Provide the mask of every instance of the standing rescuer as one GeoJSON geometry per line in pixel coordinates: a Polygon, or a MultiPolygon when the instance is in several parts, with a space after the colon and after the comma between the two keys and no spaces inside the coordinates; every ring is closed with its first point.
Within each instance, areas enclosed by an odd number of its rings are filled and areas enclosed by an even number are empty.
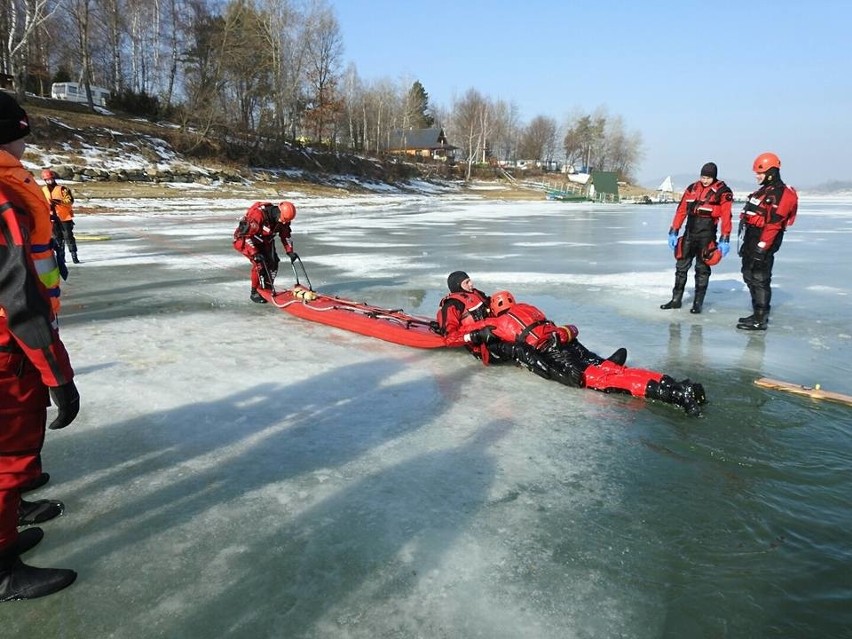
{"type": "Polygon", "coordinates": [[[59,276],[51,243],[51,224],[49,207],[33,177],[20,163],[25,147],[23,139],[30,131],[27,115],[14,99],[0,90],[0,601],[35,598],[53,593],[73,583],[77,573],[66,569],[41,569],[24,564],[19,557],[40,542],[43,534],[41,528],[27,528],[19,533],[18,525],[44,521],[62,511],[59,502],[23,502],[19,493],[41,475],[40,455],[44,439],[48,405],[52,397],[59,413],[50,425],[50,429],[63,428],[74,420],[79,410],[79,398],[69,357],[59,336],[55,310],[58,306],[59,276]]]}
{"type": "Polygon", "coordinates": [[[714,162],[708,162],[701,167],[700,179],[687,187],[676,210],[668,235],[669,247],[673,250],[676,261],[675,283],[670,301],[661,305],[661,309],[681,309],[683,293],[687,282],[689,269],[695,259],[695,291],[691,313],[701,313],[712,267],[728,254],[730,247],[730,236],[732,228],[732,209],[733,193],[724,182],[717,179],[718,168],[714,162]],[[678,237],[679,231],[685,220],[686,224],[683,236],[678,237]],[[717,227],[721,223],[721,236],[717,242],[717,227]]]}
{"type": "Polygon", "coordinates": [[[58,175],[50,169],[43,169],[42,178],[45,182],[43,189],[44,194],[50,206],[54,222],[54,238],[57,243],[61,261],[64,261],[65,246],[67,246],[71,254],[73,263],[79,264],[76,241],[73,231],[74,226],[73,215],[74,198],[70,189],[56,182],[58,175]]]}
{"type": "Polygon", "coordinates": [[[737,328],[745,330],[767,330],[771,298],[771,280],[775,254],[780,248],[786,228],[794,223],[798,205],[798,196],[794,189],[784,184],[780,175],[781,161],[777,155],[767,152],[759,155],[752,165],[760,187],[749,196],[740,218],[739,234],[741,241],[739,253],[742,259],[741,273],[750,293],[753,313],[749,316],[739,318],[737,328]]]}

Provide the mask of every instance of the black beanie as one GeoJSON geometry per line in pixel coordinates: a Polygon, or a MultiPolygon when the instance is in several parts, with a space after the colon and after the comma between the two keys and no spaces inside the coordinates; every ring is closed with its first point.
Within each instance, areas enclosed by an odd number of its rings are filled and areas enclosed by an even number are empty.
{"type": "Polygon", "coordinates": [[[0,91],[0,144],[6,144],[17,140],[24,137],[30,133],[30,128],[26,112],[19,106],[16,100],[3,91],[0,91]]]}
{"type": "Polygon", "coordinates": [[[468,274],[462,271],[455,271],[448,276],[447,283],[450,292],[456,293],[462,291],[461,285],[464,280],[469,279],[468,274]]]}
{"type": "Polygon", "coordinates": [[[702,166],[700,174],[701,177],[710,177],[715,180],[717,178],[718,172],[717,165],[712,162],[708,162],[702,166]]]}

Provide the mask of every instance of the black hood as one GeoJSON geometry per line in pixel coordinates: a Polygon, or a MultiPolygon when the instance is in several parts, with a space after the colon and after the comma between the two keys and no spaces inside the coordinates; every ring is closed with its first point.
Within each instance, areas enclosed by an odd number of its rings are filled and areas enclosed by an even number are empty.
{"type": "Polygon", "coordinates": [[[453,293],[457,293],[462,291],[461,284],[463,281],[469,278],[468,274],[462,271],[455,271],[448,276],[447,283],[449,291],[453,293]]]}

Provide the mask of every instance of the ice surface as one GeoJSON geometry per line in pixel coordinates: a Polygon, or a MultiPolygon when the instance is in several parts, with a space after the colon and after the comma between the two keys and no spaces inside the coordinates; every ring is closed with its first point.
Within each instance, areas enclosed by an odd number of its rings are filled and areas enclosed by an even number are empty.
{"type": "MultiPolygon", "coordinates": [[[[808,198],[777,259],[771,329],[765,334],[744,334],[733,327],[749,307],[734,251],[713,272],[704,312],[659,310],[671,292],[674,264],[665,242],[672,209],[655,206],[594,206],[553,202],[508,202],[393,195],[300,199],[293,240],[316,289],[432,317],[451,271],[463,268],[483,290],[510,289],[558,321],[578,324],[584,344],[603,354],[626,345],[630,364],[703,381],[711,401],[702,419],[691,419],[669,406],[559,386],[515,368],[485,368],[463,352],[409,349],[293,318],[269,306],[249,303],[249,263],[229,246],[233,228],[250,201],[186,198],[90,200],[77,220],[80,259],[63,288],[62,334],[76,369],[83,409],[72,427],[48,434],[43,460],[52,482],[37,495],[64,499],[67,515],[44,526],[47,538],[25,559],[34,565],[74,567],[81,575],[76,585],[53,597],[0,608],[3,637],[495,637],[516,638],[709,636],[829,636],[852,621],[832,600],[842,593],[848,562],[850,419],[848,409],[756,389],[751,381],[765,375],[850,393],[850,274],[846,245],[837,233],[852,230],[852,201],[808,198]]],[[[277,283],[293,283],[288,264],[282,263],[277,283]]]]}

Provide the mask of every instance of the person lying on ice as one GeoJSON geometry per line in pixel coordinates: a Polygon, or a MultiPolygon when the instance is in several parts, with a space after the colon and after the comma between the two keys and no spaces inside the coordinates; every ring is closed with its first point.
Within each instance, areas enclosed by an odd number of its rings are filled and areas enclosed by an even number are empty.
{"type": "Polygon", "coordinates": [[[510,343],[522,343],[530,346],[541,355],[553,380],[572,386],[590,388],[604,392],[628,393],[633,396],[654,399],[683,408],[688,415],[697,416],[701,414],[700,405],[706,402],[703,386],[686,379],[680,382],[659,372],[625,366],[609,360],[594,362],[579,357],[570,344],[575,341],[579,332],[574,325],[558,326],[547,318],[539,309],[529,304],[517,303],[509,291],[499,291],[492,295],[490,301],[491,317],[481,322],[481,327],[473,330],[464,337],[467,342],[483,344],[497,340],[510,343]]]}
{"type": "MultiPolygon", "coordinates": [[[[486,365],[498,363],[521,364],[538,375],[550,380],[552,376],[549,365],[538,350],[522,341],[509,340],[503,341],[495,339],[484,342],[472,343],[468,337],[474,329],[483,327],[482,321],[491,317],[490,298],[482,291],[475,288],[469,275],[462,271],[455,271],[449,275],[447,281],[449,294],[441,300],[436,319],[438,330],[443,336],[448,347],[464,347],[486,365]]],[[[588,349],[575,338],[564,346],[575,360],[589,365],[604,362],[602,358],[588,349]]],[[[627,357],[627,349],[619,348],[607,360],[623,366],[627,357]]]]}
{"type": "Polygon", "coordinates": [[[293,249],[290,222],[296,217],[296,207],[290,202],[284,201],[277,205],[267,202],[255,202],[241,219],[234,233],[233,247],[252,261],[250,300],[256,303],[267,303],[257,289],[271,289],[277,272],[279,261],[274,242],[276,234],[280,239],[284,249],[292,262],[297,256],[293,249]]]}

